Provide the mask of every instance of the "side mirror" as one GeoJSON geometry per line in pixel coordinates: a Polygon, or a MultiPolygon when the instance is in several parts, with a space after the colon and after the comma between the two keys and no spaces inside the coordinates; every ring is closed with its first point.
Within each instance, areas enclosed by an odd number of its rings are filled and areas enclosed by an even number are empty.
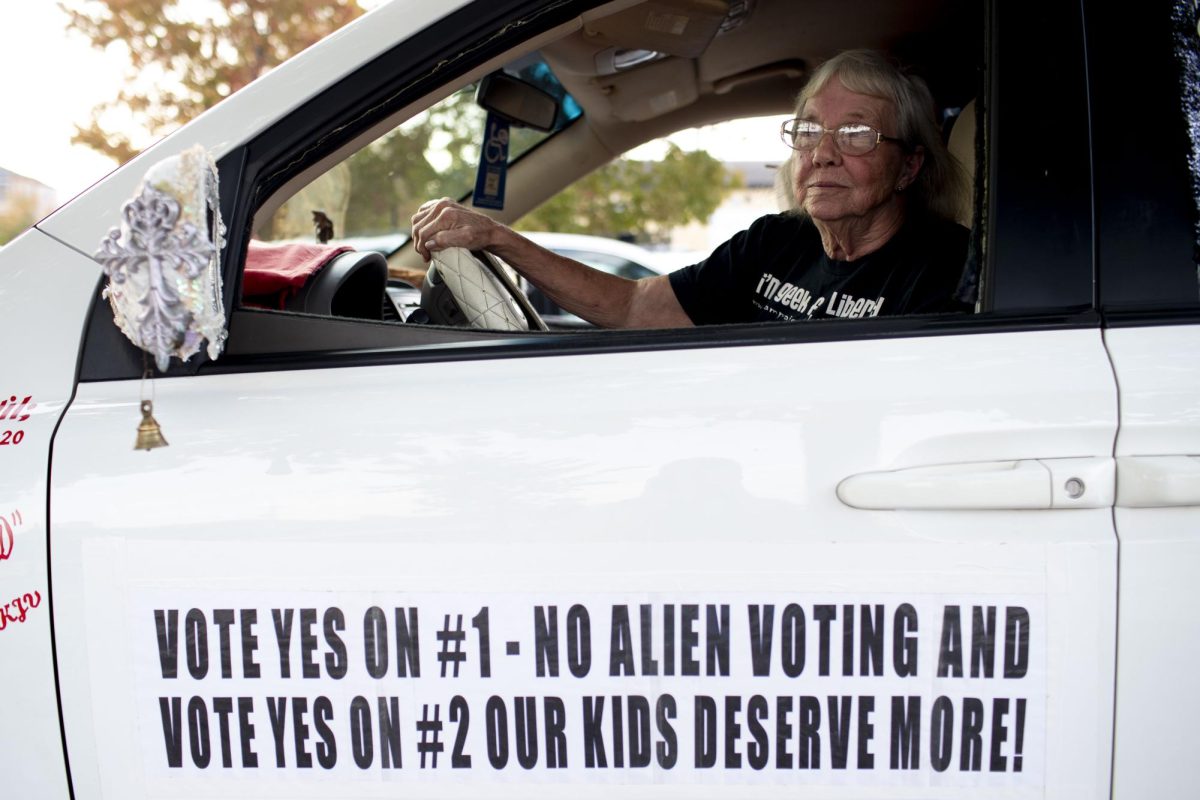
{"type": "Polygon", "coordinates": [[[484,77],[477,90],[475,100],[479,106],[506,119],[512,124],[547,132],[553,130],[560,106],[558,99],[538,87],[503,72],[496,72],[484,77]]]}

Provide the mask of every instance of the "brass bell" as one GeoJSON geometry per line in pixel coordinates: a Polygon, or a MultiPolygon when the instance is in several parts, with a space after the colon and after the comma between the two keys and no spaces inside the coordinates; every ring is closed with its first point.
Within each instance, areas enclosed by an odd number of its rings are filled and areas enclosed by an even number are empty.
{"type": "Polygon", "coordinates": [[[168,443],[163,436],[159,424],[152,415],[153,406],[151,401],[144,399],[141,403],[142,420],[139,424],[134,450],[148,450],[168,446],[168,443]]]}

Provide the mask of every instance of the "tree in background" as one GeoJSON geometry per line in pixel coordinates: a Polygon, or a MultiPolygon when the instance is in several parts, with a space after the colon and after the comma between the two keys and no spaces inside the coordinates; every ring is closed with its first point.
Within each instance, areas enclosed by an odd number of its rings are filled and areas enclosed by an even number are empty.
{"type": "Polygon", "coordinates": [[[720,162],[704,151],[685,152],[672,143],[660,162],[645,162],[620,159],[597,170],[554,197],[519,221],[523,230],[590,234],[612,237],[628,237],[647,243],[661,239],[670,228],[696,221],[703,222],[712,214],[728,191],[741,185],[740,176],[728,173],[720,162]]]}
{"type": "Polygon", "coordinates": [[[65,0],[58,5],[70,16],[69,26],[84,33],[99,50],[120,42],[128,48],[131,65],[128,88],[122,89],[113,100],[94,108],[88,126],[78,126],[71,142],[83,144],[124,164],[141,150],[123,131],[106,128],[104,119],[111,111],[126,112],[153,138],[160,138],[243,86],[363,13],[356,0],[207,0],[203,4],[192,0],[65,0]],[[203,19],[193,18],[199,13],[207,14],[203,19]]]}
{"type": "MultiPolygon", "coordinates": [[[[98,49],[120,42],[129,49],[131,64],[130,84],[111,101],[94,109],[88,126],[78,126],[74,140],[124,163],[140,150],[129,134],[106,123],[110,114],[128,117],[151,137],[162,137],[290,57],[364,13],[356,0],[59,0],[73,27],[87,35],[98,49]]],[[[407,232],[412,214],[422,201],[444,195],[457,196],[473,187],[484,114],[472,101],[472,87],[468,87],[390,132],[310,184],[276,211],[271,220],[256,220],[256,233],[267,238],[312,237],[312,211],[319,210],[335,221],[335,237],[407,232]]],[[[672,226],[707,218],[737,180],[728,176],[718,161],[701,152],[686,153],[673,145],[659,164],[618,160],[583,179],[520,221],[523,228],[654,239],[672,226]]],[[[515,154],[538,138],[515,128],[509,155],[515,154]]]]}
{"type": "Polygon", "coordinates": [[[473,186],[479,151],[479,137],[484,125],[485,112],[473,102],[474,84],[459,91],[376,140],[348,160],[354,188],[349,199],[348,218],[352,233],[360,235],[385,234],[408,230],[412,214],[423,201],[473,186]],[[431,157],[439,163],[440,168],[434,166],[431,157]]]}

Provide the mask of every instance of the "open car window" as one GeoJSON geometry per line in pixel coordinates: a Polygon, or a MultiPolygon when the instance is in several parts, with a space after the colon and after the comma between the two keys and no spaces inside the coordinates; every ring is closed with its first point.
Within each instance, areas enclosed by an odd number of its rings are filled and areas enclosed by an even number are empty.
{"type": "MultiPolygon", "coordinates": [[[[420,296],[426,265],[408,242],[410,217],[419,204],[435,197],[469,198],[476,178],[486,113],[472,101],[482,79],[501,72],[532,81],[552,77],[565,100],[550,132],[511,129],[506,205],[488,213],[517,229],[562,233],[563,226],[525,222],[641,144],[679,132],[739,118],[792,116],[796,94],[817,64],[845,48],[874,47],[922,77],[931,89],[949,148],[969,175],[972,185],[955,217],[971,230],[962,279],[963,307],[982,312],[1074,313],[1091,306],[1093,286],[1086,191],[1090,174],[1086,151],[1056,153],[1052,170],[1022,135],[1020,120],[1053,114],[1082,119],[1085,100],[1074,54],[1083,39],[1065,12],[1043,34],[1019,33],[1020,37],[1069,43],[1046,50],[1071,73],[1051,87],[1038,80],[1034,66],[1009,63],[1002,74],[990,68],[996,28],[987,20],[1001,12],[986,3],[945,3],[933,0],[893,5],[866,0],[852,5],[873,22],[789,38],[778,33],[810,14],[833,20],[842,11],[765,1],[694,49],[610,63],[599,57],[622,50],[600,44],[638,41],[619,6],[577,5],[594,23],[548,28],[511,26],[474,61],[455,63],[461,81],[442,68],[423,73],[406,107],[398,89],[375,89],[376,94],[391,92],[407,115],[333,166],[324,163],[319,177],[280,201],[274,196],[289,170],[312,172],[312,165],[283,161],[269,173],[276,187],[253,195],[261,210],[252,221],[253,242],[326,244],[385,259],[359,258],[374,265],[366,302],[302,307],[251,297],[242,279],[244,305],[231,328],[231,352],[262,353],[417,347],[512,336],[515,331],[460,327],[410,314],[428,300],[420,296]],[[299,311],[305,318],[263,315],[299,311]],[[993,113],[1000,107],[1015,109],[1002,119],[993,113]],[[422,108],[421,97],[441,98],[422,108]],[[443,89],[427,81],[436,73],[443,89]],[[748,69],[739,57],[759,65],[748,69]]],[[[787,153],[777,134],[747,148],[747,161],[774,168],[787,153]]],[[[390,69],[375,73],[367,66],[364,75],[338,87],[402,85],[390,69]]],[[[696,257],[676,260],[674,269],[703,259],[714,241],[694,238],[675,247],[696,257]]],[[[808,331],[792,325],[787,337],[839,338],[841,331],[808,331]]],[[[598,192],[592,201],[617,206],[622,198],[598,192]]],[[[679,332],[702,346],[707,334],[700,329],[679,332]]],[[[900,323],[880,318],[866,321],[883,331],[900,323]]],[[[360,130],[378,130],[379,120],[363,115],[360,130]]],[[[361,134],[324,123],[345,140],[361,134]]],[[[747,338],[781,335],[747,328],[747,338]]],[[[666,238],[638,242],[662,247],[666,238]]],[[[753,220],[744,208],[740,228],[753,220]]],[[[940,319],[937,330],[955,329],[940,319]]]]}
{"type": "MultiPolygon", "coordinates": [[[[266,218],[255,222],[256,238],[271,242],[332,242],[360,249],[390,253],[408,240],[410,218],[422,202],[435,197],[464,197],[472,189],[480,159],[486,113],[475,100],[479,85],[478,80],[456,90],[446,98],[406,120],[312,181],[266,218]]],[[[582,109],[566,92],[546,63],[535,54],[515,61],[502,70],[553,94],[560,104],[551,129],[543,131],[525,127],[512,127],[507,142],[508,163],[513,163],[546,138],[568,126],[582,115],[582,109]]]]}

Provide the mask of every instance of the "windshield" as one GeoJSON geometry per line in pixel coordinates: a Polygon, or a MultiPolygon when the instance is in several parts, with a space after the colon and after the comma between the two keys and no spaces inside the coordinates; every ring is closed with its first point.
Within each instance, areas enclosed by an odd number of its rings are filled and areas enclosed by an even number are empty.
{"type": "MultiPolygon", "coordinates": [[[[269,222],[259,228],[259,238],[274,241],[312,241],[317,220],[325,222],[330,241],[389,254],[408,240],[411,217],[421,203],[434,197],[467,197],[474,185],[487,113],[474,102],[478,83],[471,83],[386,133],[312,182],[280,207],[269,222]]],[[[504,71],[534,85],[555,97],[560,108],[551,131],[512,127],[507,160],[510,164],[582,115],[580,105],[571,97],[537,53],[506,66],[504,71]]]]}

